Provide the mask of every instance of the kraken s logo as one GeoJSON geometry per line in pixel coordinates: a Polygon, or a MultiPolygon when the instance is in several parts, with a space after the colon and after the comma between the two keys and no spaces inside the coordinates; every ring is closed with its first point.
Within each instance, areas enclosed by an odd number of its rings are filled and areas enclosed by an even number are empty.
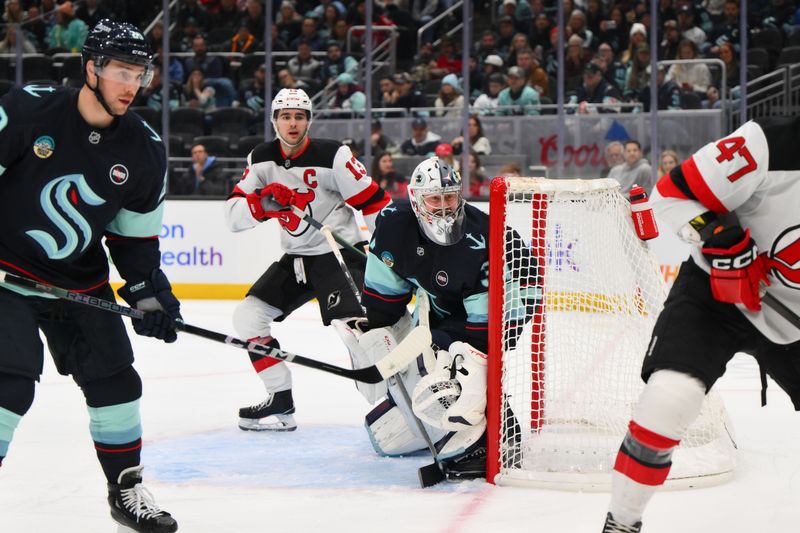
{"type": "Polygon", "coordinates": [[[80,251],[85,250],[92,238],[92,230],[90,225],[76,208],[79,199],[91,206],[103,205],[105,201],[92,191],[82,174],[70,174],[53,179],[43,189],[40,195],[40,204],[43,211],[61,233],[63,245],[59,247],[57,239],[45,230],[30,230],[25,233],[35,240],[44,250],[50,259],[63,259],[74,253],[80,245],[80,251]]]}

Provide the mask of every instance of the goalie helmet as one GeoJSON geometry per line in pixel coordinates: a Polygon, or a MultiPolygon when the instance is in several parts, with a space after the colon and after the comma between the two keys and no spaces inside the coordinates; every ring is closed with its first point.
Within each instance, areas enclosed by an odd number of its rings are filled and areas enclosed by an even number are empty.
{"type": "Polygon", "coordinates": [[[303,142],[309,131],[312,120],[312,104],[310,99],[305,91],[301,89],[290,89],[284,88],[279,91],[271,103],[271,122],[276,134],[283,143],[291,147],[296,146],[303,142]],[[286,109],[299,109],[305,111],[308,119],[308,123],[306,131],[298,142],[293,144],[286,141],[280,134],[277,124],[277,117],[280,111],[286,109]]]}
{"type": "Polygon", "coordinates": [[[425,160],[416,167],[412,175],[408,189],[411,204],[424,235],[437,244],[448,246],[459,242],[462,237],[465,215],[465,204],[462,192],[462,184],[460,174],[444,161],[436,157],[432,157],[425,160]]]}

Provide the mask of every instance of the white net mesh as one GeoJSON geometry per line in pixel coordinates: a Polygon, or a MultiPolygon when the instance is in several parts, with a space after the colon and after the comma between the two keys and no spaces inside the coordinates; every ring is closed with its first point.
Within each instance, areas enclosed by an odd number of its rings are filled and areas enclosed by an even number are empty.
{"type": "MultiPolygon", "coordinates": [[[[502,365],[500,397],[490,409],[500,409],[499,483],[544,484],[562,488],[601,489],[608,487],[615,458],[643,384],[639,376],[650,334],[667,292],[656,260],[632,229],[629,205],[614,180],[547,180],[536,178],[508,179],[505,225],[515,229],[522,241],[492,245],[506,248],[502,308],[489,311],[502,314],[502,365]],[[530,317],[520,329],[520,317],[530,317]]],[[[712,391],[701,414],[674,455],[669,484],[696,485],[718,482],[735,467],[734,450],[722,402],[712,391]]]]}

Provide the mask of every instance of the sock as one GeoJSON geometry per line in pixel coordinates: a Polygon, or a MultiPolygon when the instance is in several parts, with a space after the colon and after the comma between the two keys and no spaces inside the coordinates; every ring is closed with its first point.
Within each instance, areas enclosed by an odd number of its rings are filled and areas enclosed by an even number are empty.
{"type": "Polygon", "coordinates": [[[142,430],[140,421],[139,406],[139,399],[130,402],[97,408],[89,407],[90,421],[90,430],[99,461],[109,483],[116,484],[120,473],[125,469],[140,464],[142,430]]]}

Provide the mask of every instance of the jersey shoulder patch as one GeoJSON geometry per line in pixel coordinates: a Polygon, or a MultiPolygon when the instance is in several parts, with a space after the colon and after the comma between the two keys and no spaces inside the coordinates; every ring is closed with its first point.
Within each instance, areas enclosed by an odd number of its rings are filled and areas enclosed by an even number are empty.
{"type": "Polygon", "coordinates": [[[800,117],[771,117],[755,120],[761,127],[767,140],[769,156],[769,171],[791,171],[800,169],[800,154],[796,148],[796,140],[800,134],[800,117]]]}

